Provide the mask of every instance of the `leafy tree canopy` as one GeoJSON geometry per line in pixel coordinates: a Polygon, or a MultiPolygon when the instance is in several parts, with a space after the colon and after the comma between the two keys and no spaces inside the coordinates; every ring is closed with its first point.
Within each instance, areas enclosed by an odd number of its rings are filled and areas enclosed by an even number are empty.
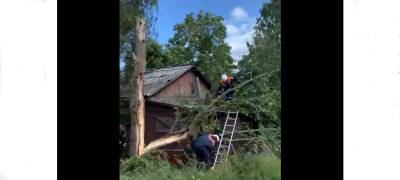
{"type": "Polygon", "coordinates": [[[278,0],[271,3],[265,3],[260,11],[260,15],[254,28],[255,29],[254,40],[252,44],[248,44],[249,54],[243,57],[239,64],[240,74],[241,78],[248,79],[259,74],[274,72],[269,75],[254,82],[250,85],[245,87],[238,92],[238,96],[248,101],[247,105],[251,106],[256,113],[256,117],[262,125],[280,127],[280,112],[281,107],[280,94],[280,80],[281,52],[281,39],[280,41],[281,27],[280,1],[278,0]]]}
{"type": "Polygon", "coordinates": [[[175,34],[168,42],[166,52],[171,64],[194,64],[207,78],[213,82],[216,82],[219,78],[221,73],[228,73],[232,67],[233,60],[230,55],[230,46],[224,41],[226,37],[226,28],[223,23],[223,18],[209,13],[204,13],[201,10],[196,16],[193,12],[187,15],[183,23],[177,24],[174,28],[175,34]]]}
{"type": "Polygon", "coordinates": [[[157,42],[156,40],[152,39],[148,39],[147,45],[146,58],[147,62],[146,63],[146,69],[148,69],[161,68],[170,65],[170,63],[165,53],[165,50],[162,45],[157,42]]]}

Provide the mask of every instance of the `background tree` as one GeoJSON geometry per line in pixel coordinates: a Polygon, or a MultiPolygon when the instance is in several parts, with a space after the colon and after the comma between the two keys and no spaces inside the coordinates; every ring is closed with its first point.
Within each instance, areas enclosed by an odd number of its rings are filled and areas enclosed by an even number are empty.
{"type": "Polygon", "coordinates": [[[136,21],[138,17],[145,17],[146,23],[147,37],[156,36],[156,32],[154,28],[155,22],[157,18],[157,10],[158,0],[120,0],[120,19],[119,23],[120,31],[119,35],[120,39],[120,61],[125,64],[121,71],[121,77],[122,83],[128,83],[130,78],[130,74],[132,73],[133,69],[132,52],[134,52],[135,36],[135,29],[136,21]]]}
{"type": "MultiPolygon", "coordinates": [[[[146,69],[152,69],[161,68],[167,66],[171,64],[165,52],[165,50],[161,44],[160,44],[155,40],[151,38],[150,37],[147,41],[146,56],[146,69]]],[[[133,61],[131,56],[129,55],[124,57],[125,61],[125,66],[121,72],[120,70],[120,81],[124,86],[130,81],[129,76],[125,76],[125,74],[129,75],[129,73],[131,74],[133,70],[133,65],[134,61],[133,61]]]]}
{"type": "Polygon", "coordinates": [[[230,55],[230,46],[224,41],[226,38],[226,28],[223,23],[223,18],[209,13],[203,13],[201,10],[196,16],[192,13],[186,15],[184,22],[174,26],[175,35],[168,41],[166,53],[170,64],[194,64],[207,78],[213,82],[219,81],[220,74],[224,72],[228,72],[233,65],[233,60],[230,55]]]}
{"type": "Polygon", "coordinates": [[[147,60],[146,69],[162,68],[163,67],[170,65],[169,59],[168,58],[162,45],[157,42],[156,40],[152,39],[148,39],[147,46],[147,56],[146,54],[147,60]]]}
{"type": "Polygon", "coordinates": [[[256,119],[259,119],[260,125],[269,126],[280,127],[280,80],[281,52],[281,42],[280,38],[281,30],[280,5],[280,0],[269,3],[265,3],[260,11],[260,15],[254,28],[255,30],[252,44],[248,44],[249,54],[243,57],[243,58],[239,63],[239,74],[242,79],[249,79],[254,76],[264,73],[275,72],[268,76],[264,77],[243,88],[238,92],[238,96],[248,100],[248,104],[251,105],[253,112],[256,112],[256,119]],[[257,97],[253,95],[257,93],[257,97]]]}
{"type": "Polygon", "coordinates": [[[249,79],[260,74],[268,73],[268,76],[264,76],[257,80],[250,83],[237,91],[237,97],[240,101],[238,106],[243,107],[250,113],[255,115],[259,127],[266,127],[274,130],[262,133],[261,136],[271,147],[272,151],[279,156],[280,152],[281,102],[281,80],[280,76],[281,62],[281,23],[280,0],[274,0],[270,3],[265,3],[260,11],[260,15],[254,28],[255,32],[253,35],[253,43],[248,44],[249,54],[243,57],[239,64],[239,73],[241,79],[249,79]]]}

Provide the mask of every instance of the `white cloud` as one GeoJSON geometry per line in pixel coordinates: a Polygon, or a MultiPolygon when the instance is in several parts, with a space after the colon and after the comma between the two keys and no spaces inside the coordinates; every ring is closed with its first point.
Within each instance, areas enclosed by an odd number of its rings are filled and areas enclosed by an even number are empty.
{"type": "Polygon", "coordinates": [[[227,24],[226,26],[227,30],[227,34],[230,35],[232,35],[239,34],[240,30],[235,26],[231,24],[227,24]]]}
{"type": "Polygon", "coordinates": [[[234,60],[239,61],[242,57],[244,55],[248,54],[247,42],[251,43],[252,41],[253,26],[255,25],[256,19],[255,17],[250,18],[244,9],[240,7],[235,7],[231,12],[231,16],[229,21],[224,22],[226,26],[227,30],[227,39],[225,40],[231,47],[231,55],[234,60]]]}
{"type": "Polygon", "coordinates": [[[228,33],[228,39],[227,37],[226,41],[231,47],[231,55],[233,59],[237,61],[240,60],[242,56],[248,54],[248,50],[246,42],[250,42],[251,44],[252,38],[252,30],[239,34],[235,35],[229,35],[228,33]]]}
{"type": "Polygon", "coordinates": [[[242,7],[238,6],[236,7],[232,10],[230,14],[232,18],[236,21],[242,21],[248,19],[248,17],[249,17],[247,13],[242,7]]]}

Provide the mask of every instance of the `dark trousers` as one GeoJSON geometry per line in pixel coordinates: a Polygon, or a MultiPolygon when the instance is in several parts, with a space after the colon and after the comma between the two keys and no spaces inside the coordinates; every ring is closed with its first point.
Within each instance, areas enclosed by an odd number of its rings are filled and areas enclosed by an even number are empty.
{"type": "Polygon", "coordinates": [[[199,160],[198,168],[200,168],[200,166],[205,166],[207,168],[211,166],[213,162],[212,161],[211,157],[211,153],[207,148],[203,147],[195,147],[197,148],[193,148],[194,154],[195,152],[198,162],[199,160]]]}
{"type": "Polygon", "coordinates": [[[234,94],[234,90],[232,90],[228,92],[225,97],[225,101],[231,101],[233,98],[234,94]]]}
{"type": "Polygon", "coordinates": [[[196,156],[197,156],[199,161],[201,162],[210,163],[210,153],[206,148],[202,147],[199,148],[195,150],[196,156]]]}

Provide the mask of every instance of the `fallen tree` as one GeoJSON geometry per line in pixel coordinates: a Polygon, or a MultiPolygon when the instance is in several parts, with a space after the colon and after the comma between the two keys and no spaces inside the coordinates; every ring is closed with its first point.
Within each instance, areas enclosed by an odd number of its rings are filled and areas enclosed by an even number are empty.
{"type": "MultiPolygon", "coordinates": [[[[174,132],[169,133],[164,136],[149,143],[139,155],[140,156],[153,150],[163,146],[187,139],[192,135],[190,134],[196,134],[192,132],[194,128],[198,128],[198,122],[200,122],[202,115],[209,112],[210,110],[214,108],[215,104],[225,96],[230,91],[226,91],[215,99],[201,111],[196,114],[189,125],[190,129],[184,129],[174,132]]],[[[236,87],[230,90],[231,91],[238,89],[251,82],[252,81],[264,76],[269,75],[273,73],[279,71],[277,70],[276,70],[269,73],[267,73],[261,74],[243,82],[236,87]]]]}

